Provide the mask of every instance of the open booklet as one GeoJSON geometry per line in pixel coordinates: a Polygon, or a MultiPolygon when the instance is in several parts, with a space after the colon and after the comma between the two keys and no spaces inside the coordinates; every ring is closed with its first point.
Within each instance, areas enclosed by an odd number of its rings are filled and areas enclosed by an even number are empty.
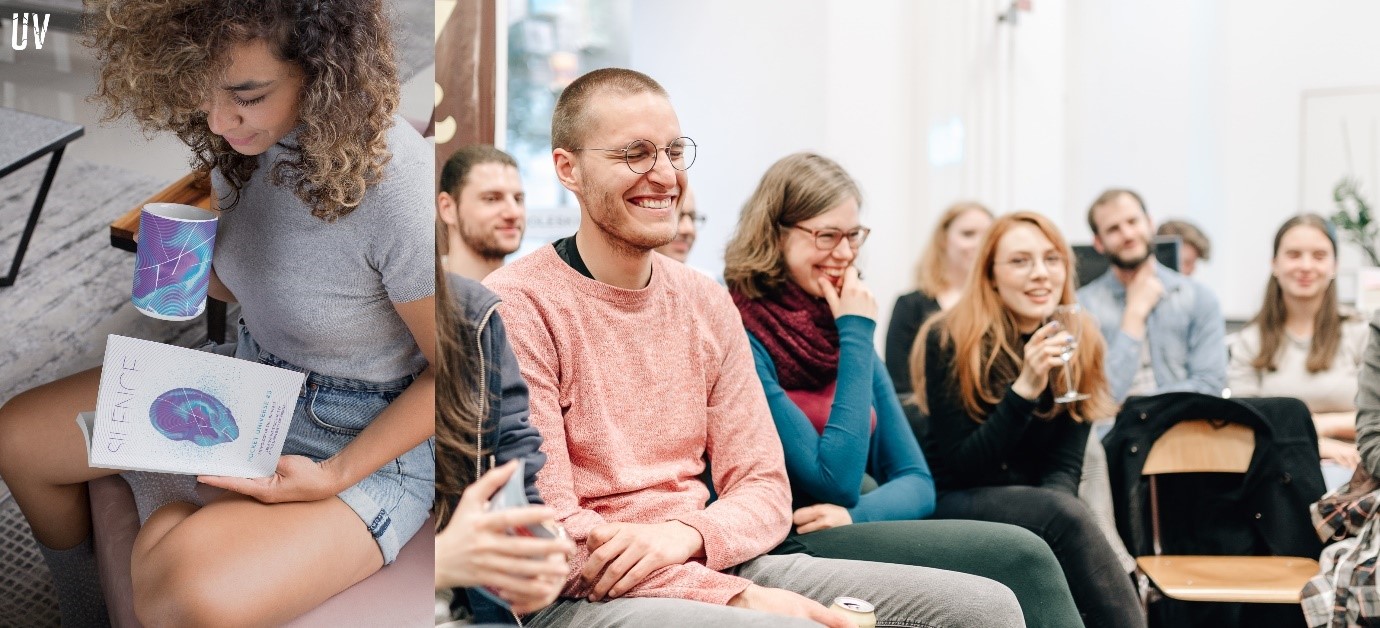
{"type": "Polygon", "coordinates": [[[80,414],[76,419],[86,439],[89,467],[243,477],[264,477],[274,474],[305,377],[302,373],[245,360],[112,334],[107,341],[96,410],[80,414]]]}

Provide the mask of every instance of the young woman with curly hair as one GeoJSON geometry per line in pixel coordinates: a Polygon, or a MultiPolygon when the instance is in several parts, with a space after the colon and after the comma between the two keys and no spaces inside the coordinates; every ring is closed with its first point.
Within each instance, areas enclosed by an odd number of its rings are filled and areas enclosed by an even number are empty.
{"type": "MultiPolygon", "coordinates": [[[[202,505],[193,477],[126,472],[140,510],[142,529],[133,546],[132,573],[135,612],[145,625],[278,624],[301,614],[388,564],[429,515],[434,489],[434,362],[436,338],[431,146],[394,115],[399,91],[388,25],[379,0],[202,2],[187,0],[97,0],[89,4],[88,40],[101,64],[96,95],[110,118],[132,118],[147,132],[172,131],[192,149],[194,167],[210,173],[220,221],[213,261],[211,296],[241,304],[242,318],[233,355],[307,373],[277,472],[267,479],[200,478],[229,491],[202,505]]],[[[86,625],[105,620],[90,549],[91,524],[85,482],[114,472],[89,467],[72,417],[95,406],[99,375],[98,368],[25,392],[0,408],[0,471],[41,543],[59,588],[65,624],[86,625]]]]}
{"type": "Polygon", "coordinates": [[[1087,627],[1133,627],[1147,624],[1134,588],[1089,509],[1077,496],[1091,420],[1112,415],[1116,411],[1103,366],[1105,345],[1092,316],[1082,316],[1079,345],[1068,362],[1061,358],[1074,338],[1054,322],[1047,322],[1058,305],[1075,303],[1071,250],[1053,222],[1034,212],[1018,212],[997,218],[980,248],[965,290],[952,308],[925,323],[910,359],[917,401],[931,419],[922,443],[938,489],[935,518],[972,519],[1011,524],[1029,529],[1045,540],[1057,557],[1087,627]],[[1073,380],[1088,399],[1056,405],[1054,397],[1065,392],[1062,369],[1072,369],[1073,380]]]}
{"type": "Polygon", "coordinates": [[[567,554],[575,550],[570,539],[511,538],[505,532],[510,527],[555,520],[554,512],[544,506],[535,486],[537,473],[547,458],[540,450],[542,437],[529,421],[528,392],[498,312],[499,297],[473,280],[449,273],[437,281],[439,340],[436,428],[436,512],[435,585],[438,593],[453,595],[452,609],[465,604],[479,623],[512,623],[517,615],[531,613],[550,604],[558,596],[568,572],[567,554]],[[483,506],[514,472],[515,460],[524,460],[524,481],[528,501],[538,506],[487,513],[483,506]],[[480,586],[490,587],[511,606],[510,614],[474,592],[480,586]]]}

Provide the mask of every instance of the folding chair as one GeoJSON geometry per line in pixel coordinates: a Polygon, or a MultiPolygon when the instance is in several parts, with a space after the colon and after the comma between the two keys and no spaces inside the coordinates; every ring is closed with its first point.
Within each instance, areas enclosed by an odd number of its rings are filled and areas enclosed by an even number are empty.
{"type": "Polygon", "coordinates": [[[1298,557],[1162,555],[1157,475],[1174,473],[1245,473],[1249,467],[1255,446],[1255,433],[1250,427],[1231,423],[1215,426],[1205,420],[1191,420],[1178,423],[1156,440],[1148,455],[1142,472],[1149,480],[1154,555],[1138,557],[1137,566],[1155,588],[1169,598],[1187,601],[1298,604],[1304,584],[1320,571],[1316,560],[1298,557]]]}

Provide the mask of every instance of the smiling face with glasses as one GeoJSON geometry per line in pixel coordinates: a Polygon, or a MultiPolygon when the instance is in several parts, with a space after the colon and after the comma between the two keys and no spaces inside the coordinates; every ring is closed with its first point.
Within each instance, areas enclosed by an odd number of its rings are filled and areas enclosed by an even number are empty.
{"type": "Polygon", "coordinates": [[[1026,333],[1034,331],[1050,316],[1061,301],[1067,276],[1067,258],[1038,228],[1030,224],[1017,224],[1004,233],[996,246],[992,272],[993,283],[1001,300],[1015,317],[1018,329],[1026,333]]]}
{"type": "Polygon", "coordinates": [[[819,282],[820,278],[826,279],[837,288],[841,283],[846,270],[855,260],[859,249],[866,241],[871,230],[859,224],[859,211],[857,201],[850,196],[829,210],[794,225],[781,225],[782,250],[789,277],[807,293],[817,297],[824,297],[819,282]]]}
{"type": "Polygon", "coordinates": [[[582,220],[581,237],[592,236],[608,242],[613,248],[647,252],[671,242],[675,238],[681,203],[679,198],[686,186],[685,170],[693,164],[696,152],[694,142],[683,135],[673,108],[665,96],[649,92],[631,94],[607,90],[592,97],[584,107],[584,131],[579,134],[579,146],[554,150],[556,173],[561,182],[577,196],[584,214],[593,225],[582,220]]]}

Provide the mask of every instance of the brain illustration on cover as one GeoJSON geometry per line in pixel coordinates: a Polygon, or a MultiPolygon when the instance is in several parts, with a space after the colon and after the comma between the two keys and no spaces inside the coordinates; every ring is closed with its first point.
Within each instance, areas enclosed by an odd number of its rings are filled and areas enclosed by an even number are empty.
{"type": "Polygon", "coordinates": [[[217,398],[201,390],[193,388],[177,388],[159,395],[150,407],[150,420],[154,427],[168,439],[190,441],[203,447],[234,441],[239,435],[239,428],[229,408],[217,398]]]}

